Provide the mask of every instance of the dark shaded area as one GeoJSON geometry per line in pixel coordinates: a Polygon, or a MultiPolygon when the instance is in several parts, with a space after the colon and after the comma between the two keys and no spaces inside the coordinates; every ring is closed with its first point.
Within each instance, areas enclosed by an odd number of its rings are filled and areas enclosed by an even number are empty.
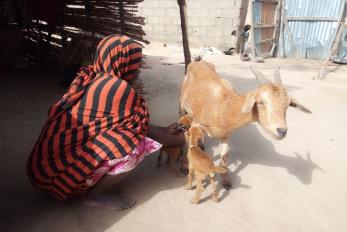
{"type": "Polygon", "coordinates": [[[2,0],[0,3],[0,48],[2,52],[0,59],[0,70],[20,70],[24,71],[36,69],[43,69],[59,71],[64,78],[62,80],[63,85],[68,85],[71,81],[70,76],[78,71],[78,67],[91,63],[97,43],[106,36],[113,34],[121,34],[126,35],[140,42],[149,43],[143,37],[145,34],[141,27],[144,25],[144,18],[137,16],[137,4],[144,0],[127,0],[129,1],[117,0],[93,1],[87,0],[83,1],[73,0],[53,0],[49,1],[41,0],[2,0]]]}

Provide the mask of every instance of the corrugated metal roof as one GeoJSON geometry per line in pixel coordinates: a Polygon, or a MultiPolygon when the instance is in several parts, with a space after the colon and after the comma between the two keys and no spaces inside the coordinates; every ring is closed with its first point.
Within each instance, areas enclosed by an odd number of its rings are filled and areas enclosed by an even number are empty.
{"type": "MultiPolygon", "coordinates": [[[[285,10],[288,20],[289,28],[299,57],[314,59],[324,59],[328,54],[335,37],[343,12],[344,6],[347,0],[285,0],[285,10]]],[[[296,55],[289,42],[288,33],[284,29],[284,50],[283,47],[283,35],[281,34],[279,45],[279,52],[280,56],[290,56],[295,57],[296,55]]]]}

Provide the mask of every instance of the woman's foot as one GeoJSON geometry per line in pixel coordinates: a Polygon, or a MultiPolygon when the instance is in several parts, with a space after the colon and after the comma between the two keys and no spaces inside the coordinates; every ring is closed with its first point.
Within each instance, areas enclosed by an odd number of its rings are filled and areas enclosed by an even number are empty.
{"type": "Polygon", "coordinates": [[[136,203],[136,201],[120,196],[114,193],[102,193],[96,196],[87,196],[84,200],[84,204],[88,206],[97,207],[107,209],[120,211],[128,209],[133,207],[136,203]]]}

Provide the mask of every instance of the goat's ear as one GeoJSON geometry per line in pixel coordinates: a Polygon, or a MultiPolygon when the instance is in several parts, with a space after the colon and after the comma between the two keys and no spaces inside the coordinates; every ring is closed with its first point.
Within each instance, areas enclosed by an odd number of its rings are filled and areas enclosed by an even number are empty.
{"type": "Polygon", "coordinates": [[[310,113],[310,114],[312,113],[311,110],[310,110],[296,101],[295,99],[291,97],[290,100],[290,104],[289,104],[290,106],[302,111],[306,113],[310,113]]]}
{"type": "Polygon", "coordinates": [[[246,99],[244,104],[242,108],[242,112],[245,113],[250,113],[253,108],[256,102],[256,96],[257,92],[258,91],[254,90],[250,92],[246,95],[246,99]]]}

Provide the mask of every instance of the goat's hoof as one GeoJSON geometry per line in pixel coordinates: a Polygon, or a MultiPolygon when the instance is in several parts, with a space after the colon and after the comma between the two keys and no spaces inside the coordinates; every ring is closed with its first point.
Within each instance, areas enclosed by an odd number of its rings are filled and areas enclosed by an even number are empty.
{"type": "Polygon", "coordinates": [[[182,173],[180,172],[176,172],[178,173],[175,173],[175,176],[179,178],[185,177],[186,176],[182,173]]]}
{"type": "Polygon", "coordinates": [[[192,185],[186,185],[185,188],[187,190],[192,190],[193,189],[192,185]]]}
{"type": "Polygon", "coordinates": [[[189,172],[187,169],[181,169],[180,172],[182,175],[187,176],[189,172]]]}
{"type": "Polygon", "coordinates": [[[222,183],[223,187],[227,190],[233,189],[232,188],[232,184],[230,180],[223,180],[222,183]]]}
{"type": "Polygon", "coordinates": [[[215,203],[219,202],[219,200],[218,196],[213,196],[211,200],[214,202],[217,202],[215,203]]]}
{"type": "Polygon", "coordinates": [[[196,199],[194,198],[190,200],[190,203],[194,204],[198,204],[199,203],[199,199],[196,199]]]}

